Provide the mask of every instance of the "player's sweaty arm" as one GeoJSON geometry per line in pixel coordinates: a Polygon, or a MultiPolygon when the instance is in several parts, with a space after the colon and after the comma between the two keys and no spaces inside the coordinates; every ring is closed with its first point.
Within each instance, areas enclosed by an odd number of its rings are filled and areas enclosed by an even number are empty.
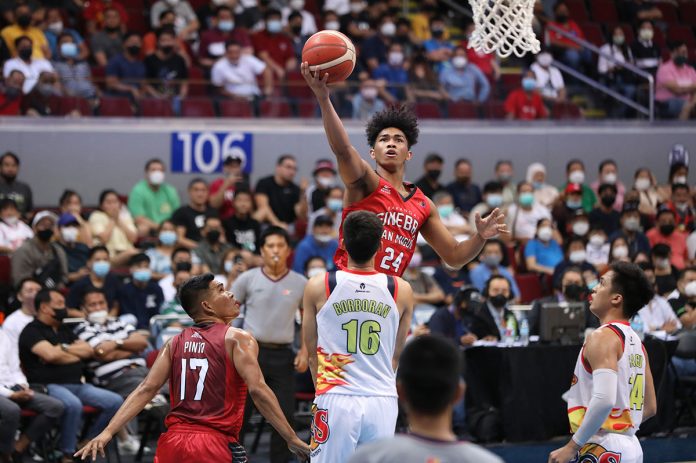
{"type": "Polygon", "coordinates": [[[642,418],[644,422],[655,415],[657,412],[657,402],[655,389],[647,352],[643,348],[645,367],[645,396],[643,413],[642,418]]]}
{"type": "Polygon", "coordinates": [[[306,285],[304,294],[303,305],[304,311],[302,325],[302,334],[305,346],[308,353],[309,366],[313,382],[316,388],[316,380],[318,367],[317,348],[317,340],[318,336],[317,331],[316,317],[318,308],[324,303],[326,298],[324,286],[324,275],[312,277],[306,285]]]}
{"type": "Polygon", "coordinates": [[[392,363],[393,368],[396,372],[400,356],[403,350],[406,338],[410,329],[413,312],[413,308],[414,302],[412,289],[409,283],[397,276],[397,281],[398,289],[396,302],[400,313],[400,317],[392,363]]]}

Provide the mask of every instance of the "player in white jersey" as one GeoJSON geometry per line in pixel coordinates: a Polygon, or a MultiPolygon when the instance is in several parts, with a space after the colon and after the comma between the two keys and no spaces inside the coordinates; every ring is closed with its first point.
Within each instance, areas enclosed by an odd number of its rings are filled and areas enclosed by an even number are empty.
{"type": "Polygon", "coordinates": [[[398,412],[395,371],[411,321],[413,306],[412,290],[409,284],[400,278],[379,273],[373,268],[383,229],[382,222],[376,214],[366,211],[355,211],[347,215],[343,225],[343,243],[348,254],[347,269],[311,278],[305,289],[304,299],[303,336],[310,356],[309,363],[316,390],[316,396],[313,407],[311,458],[313,463],[345,463],[359,445],[385,437],[393,436],[398,412]]]}
{"type": "Polygon", "coordinates": [[[655,414],[657,409],[656,396],[647,355],[637,334],[630,328],[629,320],[653,297],[651,285],[640,268],[632,263],[616,262],[592,291],[590,309],[600,320],[601,326],[587,338],[578,358],[568,396],[568,412],[573,436],[565,446],[552,452],[548,461],[552,463],[563,463],[575,461],[584,463],[610,461],[617,463],[641,463],[643,459],[642,449],[635,434],[641,423],[655,414]]]}

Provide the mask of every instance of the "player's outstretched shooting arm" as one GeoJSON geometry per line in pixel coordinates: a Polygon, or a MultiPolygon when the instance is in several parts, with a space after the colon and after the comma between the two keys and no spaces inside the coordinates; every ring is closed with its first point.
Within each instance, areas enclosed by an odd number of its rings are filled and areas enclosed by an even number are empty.
{"type": "Polygon", "coordinates": [[[414,301],[413,298],[413,291],[409,283],[396,276],[398,288],[396,303],[400,313],[400,317],[392,363],[393,369],[396,371],[399,361],[399,359],[404,347],[406,338],[410,329],[413,312],[414,301]]]}

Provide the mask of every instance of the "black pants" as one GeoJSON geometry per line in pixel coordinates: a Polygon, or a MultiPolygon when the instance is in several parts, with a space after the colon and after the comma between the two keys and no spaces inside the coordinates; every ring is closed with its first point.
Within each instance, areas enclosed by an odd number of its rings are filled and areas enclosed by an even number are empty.
{"type": "MultiPolygon", "coordinates": [[[[276,396],[283,412],[290,425],[293,426],[293,417],[295,406],[295,374],[293,365],[295,354],[291,349],[271,349],[259,347],[258,361],[266,382],[276,396]]],[[[270,463],[287,463],[292,455],[285,441],[278,432],[273,428],[270,443],[270,463]]],[[[248,431],[247,423],[251,412],[252,399],[248,396],[246,404],[243,435],[248,431]]]]}
{"type": "MultiPolygon", "coordinates": [[[[23,433],[32,441],[42,438],[54,425],[59,417],[63,414],[64,408],[63,404],[58,400],[45,394],[35,392],[33,398],[26,402],[21,403],[22,406],[37,413],[23,433]]],[[[10,454],[14,449],[15,433],[19,426],[21,417],[21,409],[19,404],[5,397],[0,397],[0,454],[10,454]]]]}

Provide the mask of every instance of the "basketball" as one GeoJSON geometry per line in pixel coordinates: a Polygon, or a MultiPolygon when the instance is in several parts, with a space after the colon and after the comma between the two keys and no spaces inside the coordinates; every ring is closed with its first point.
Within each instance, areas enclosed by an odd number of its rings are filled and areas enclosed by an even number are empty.
{"type": "Polygon", "coordinates": [[[310,71],[314,72],[318,70],[329,74],[328,83],[340,82],[343,81],[350,75],[354,68],[356,60],[356,54],[354,45],[348,37],[339,32],[331,30],[323,30],[312,35],[305,44],[302,51],[302,61],[309,63],[310,71]]]}

